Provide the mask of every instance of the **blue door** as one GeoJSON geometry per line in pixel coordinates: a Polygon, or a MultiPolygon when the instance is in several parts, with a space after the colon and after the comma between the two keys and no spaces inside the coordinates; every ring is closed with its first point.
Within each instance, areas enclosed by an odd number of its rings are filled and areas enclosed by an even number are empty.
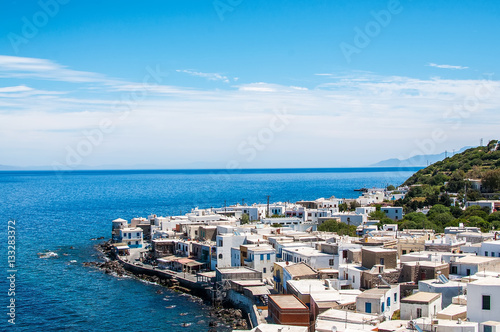
{"type": "Polygon", "coordinates": [[[365,304],[365,313],[371,313],[371,303],[367,302],[365,304]]]}

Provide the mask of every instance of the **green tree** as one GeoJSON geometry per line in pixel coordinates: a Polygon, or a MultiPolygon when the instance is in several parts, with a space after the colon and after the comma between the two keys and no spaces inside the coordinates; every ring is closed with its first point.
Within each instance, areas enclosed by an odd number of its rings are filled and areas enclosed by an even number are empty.
{"type": "Polygon", "coordinates": [[[318,226],[318,230],[321,231],[330,232],[334,232],[340,235],[343,235],[356,236],[356,226],[352,225],[348,225],[344,223],[340,222],[338,222],[334,219],[330,219],[318,226]]]}
{"type": "Polygon", "coordinates": [[[249,217],[249,215],[245,213],[243,215],[242,213],[241,220],[241,224],[248,224],[250,222],[249,217]]]}
{"type": "Polygon", "coordinates": [[[488,212],[485,211],[482,206],[476,205],[472,205],[465,210],[463,216],[466,218],[472,216],[477,216],[482,218],[483,219],[487,219],[488,217],[488,212]]]}
{"type": "Polygon", "coordinates": [[[451,206],[450,209],[451,214],[456,218],[460,218],[463,214],[463,210],[458,206],[451,206]]]}
{"type": "Polygon", "coordinates": [[[449,208],[445,206],[440,204],[435,204],[437,205],[432,206],[427,215],[429,219],[430,218],[435,214],[448,213],[450,212],[450,210],[449,208]]]}
{"type": "Polygon", "coordinates": [[[342,212],[348,211],[348,207],[347,203],[343,202],[344,203],[339,204],[339,211],[342,212]]]}
{"type": "Polygon", "coordinates": [[[492,170],[485,173],[482,179],[482,185],[485,191],[490,192],[495,192],[500,191],[500,169],[494,169],[496,170],[492,170]]]}
{"type": "Polygon", "coordinates": [[[490,227],[490,224],[482,218],[478,216],[471,216],[467,218],[468,225],[474,227],[480,227],[482,232],[488,232],[490,227]]]}
{"type": "Polygon", "coordinates": [[[387,188],[388,191],[394,191],[396,189],[394,185],[388,185],[387,188]]]}
{"type": "Polygon", "coordinates": [[[494,212],[489,215],[487,220],[488,220],[489,222],[500,221],[500,211],[495,211],[497,212],[494,212]]]}
{"type": "Polygon", "coordinates": [[[359,207],[361,206],[358,202],[354,200],[355,201],[351,201],[349,206],[351,211],[353,211],[357,208],[355,207],[359,207]]]}

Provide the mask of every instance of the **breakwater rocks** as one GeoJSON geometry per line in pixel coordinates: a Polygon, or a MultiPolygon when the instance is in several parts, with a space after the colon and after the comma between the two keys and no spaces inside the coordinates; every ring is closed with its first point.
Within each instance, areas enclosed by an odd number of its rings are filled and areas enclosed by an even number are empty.
{"type": "MultiPolygon", "coordinates": [[[[243,313],[241,309],[227,308],[214,308],[214,310],[211,314],[211,316],[220,320],[221,320],[231,327],[236,330],[243,330],[248,329],[248,325],[247,320],[243,317],[243,313]]],[[[210,322],[208,326],[214,327],[215,322],[210,322]]]]}
{"type": "Polygon", "coordinates": [[[102,270],[107,274],[115,274],[118,276],[131,276],[131,273],[125,270],[121,264],[117,261],[107,261],[105,262],[85,262],[84,261],[83,266],[90,267],[94,267],[98,268],[102,270]]]}
{"type": "MultiPolygon", "coordinates": [[[[94,246],[102,255],[102,259],[107,260],[103,262],[84,262],[83,265],[89,267],[94,267],[102,270],[106,273],[115,275],[120,277],[125,276],[156,284],[170,289],[175,291],[193,295],[201,301],[209,301],[211,298],[211,293],[203,289],[190,289],[182,286],[187,286],[180,283],[175,276],[163,278],[156,275],[151,275],[139,272],[140,268],[126,269],[112,254],[112,248],[111,241],[105,241],[94,246]]],[[[231,303],[222,303],[227,307],[213,307],[210,316],[212,318],[208,325],[210,327],[209,332],[217,332],[220,324],[229,326],[235,330],[244,330],[248,329],[249,324],[244,314],[241,309],[231,308],[231,303]]]]}

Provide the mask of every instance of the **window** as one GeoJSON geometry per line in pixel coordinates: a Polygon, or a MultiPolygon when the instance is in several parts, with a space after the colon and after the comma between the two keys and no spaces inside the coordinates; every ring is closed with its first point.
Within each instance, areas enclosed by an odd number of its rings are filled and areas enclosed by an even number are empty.
{"type": "Polygon", "coordinates": [[[270,260],[271,258],[271,254],[267,254],[267,260],[270,260]]]}
{"type": "Polygon", "coordinates": [[[488,325],[484,325],[483,328],[483,332],[492,332],[492,326],[488,325]]]}
{"type": "Polygon", "coordinates": [[[224,255],[220,254],[218,255],[219,259],[222,259],[224,257],[222,256],[224,255]]]}
{"type": "Polygon", "coordinates": [[[266,273],[266,268],[264,266],[263,271],[263,273],[266,273]]]}
{"type": "Polygon", "coordinates": [[[495,257],[495,253],[493,252],[491,252],[491,257],[495,257]]]}
{"type": "Polygon", "coordinates": [[[402,253],[403,255],[407,253],[407,251],[406,250],[402,250],[402,253]]]}
{"type": "Polygon", "coordinates": [[[417,308],[417,317],[415,318],[419,318],[422,317],[422,309],[421,308],[417,308]]]}
{"type": "Polygon", "coordinates": [[[466,275],[469,276],[471,275],[471,273],[470,269],[466,269],[466,275]]]}
{"type": "Polygon", "coordinates": [[[353,275],[352,278],[352,282],[355,283],[355,275],[353,275]]]}
{"type": "Polygon", "coordinates": [[[264,259],[264,254],[260,254],[260,260],[263,261],[264,259]]]}
{"type": "Polygon", "coordinates": [[[334,259],[329,259],[329,264],[330,266],[334,266],[334,259]]]}
{"type": "Polygon", "coordinates": [[[394,303],[398,302],[397,301],[397,293],[395,293],[394,296],[394,303]]]}
{"type": "Polygon", "coordinates": [[[482,298],[482,310],[490,310],[491,306],[490,305],[490,295],[483,295],[482,298]]]}
{"type": "Polygon", "coordinates": [[[136,245],[139,245],[139,241],[136,241],[136,245]]]}
{"type": "Polygon", "coordinates": [[[485,251],[485,256],[488,256],[488,251],[485,251]]]}
{"type": "Polygon", "coordinates": [[[457,266],[452,266],[451,269],[451,273],[453,274],[457,274],[457,266]]]}
{"type": "Polygon", "coordinates": [[[387,307],[389,308],[391,304],[391,300],[390,302],[391,298],[389,296],[387,299],[387,307]]]}
{"type": "Polygon", "coordinates": [[[380,258],[380,265],[384,265],[384,258],[380,258]]]}
{"type": "Polygon", "coordinates": [[[219,241],[219,247],[222,247],[223,245],[223,241],[221,238],[219,241]]]}
{"type": "Polygon", "coordinates": [[[385,310],[385,304],[386,303],[382,302],[381,307],[381,311],[384,312],[385,310]]]}

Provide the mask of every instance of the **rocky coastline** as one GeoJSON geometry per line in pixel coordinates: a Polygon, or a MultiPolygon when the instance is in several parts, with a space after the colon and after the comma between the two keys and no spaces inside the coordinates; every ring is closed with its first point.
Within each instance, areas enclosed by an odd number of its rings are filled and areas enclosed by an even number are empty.
{"type": "Polygon", "coordinates": [[[217,332],[218,321],[236,330],[245,330],[249,328],[249,323],[244,312],[240,309],[232,308],[229,303],[225,302],[220,306],[213,306],[209,298],[200,293],[195,293],[190,289],[181,286],[179,282],[175,277],[169,278],[161,278],[157,276],[152,276],[145,274],[126,270],[122,264],[112,256],[112,250],[111,242],[108,240],[94,246],[101,254],[102,262],[96,261],[84,262],[82,266],[96,268],[101,270],[107,274],[112,274],[121,277],[127,276],[159,285],[174,291],[190,294],[197,297],[206,304],[211,306],[210,317],[214,319],[209,322],[210,332],[217,332]]]}

